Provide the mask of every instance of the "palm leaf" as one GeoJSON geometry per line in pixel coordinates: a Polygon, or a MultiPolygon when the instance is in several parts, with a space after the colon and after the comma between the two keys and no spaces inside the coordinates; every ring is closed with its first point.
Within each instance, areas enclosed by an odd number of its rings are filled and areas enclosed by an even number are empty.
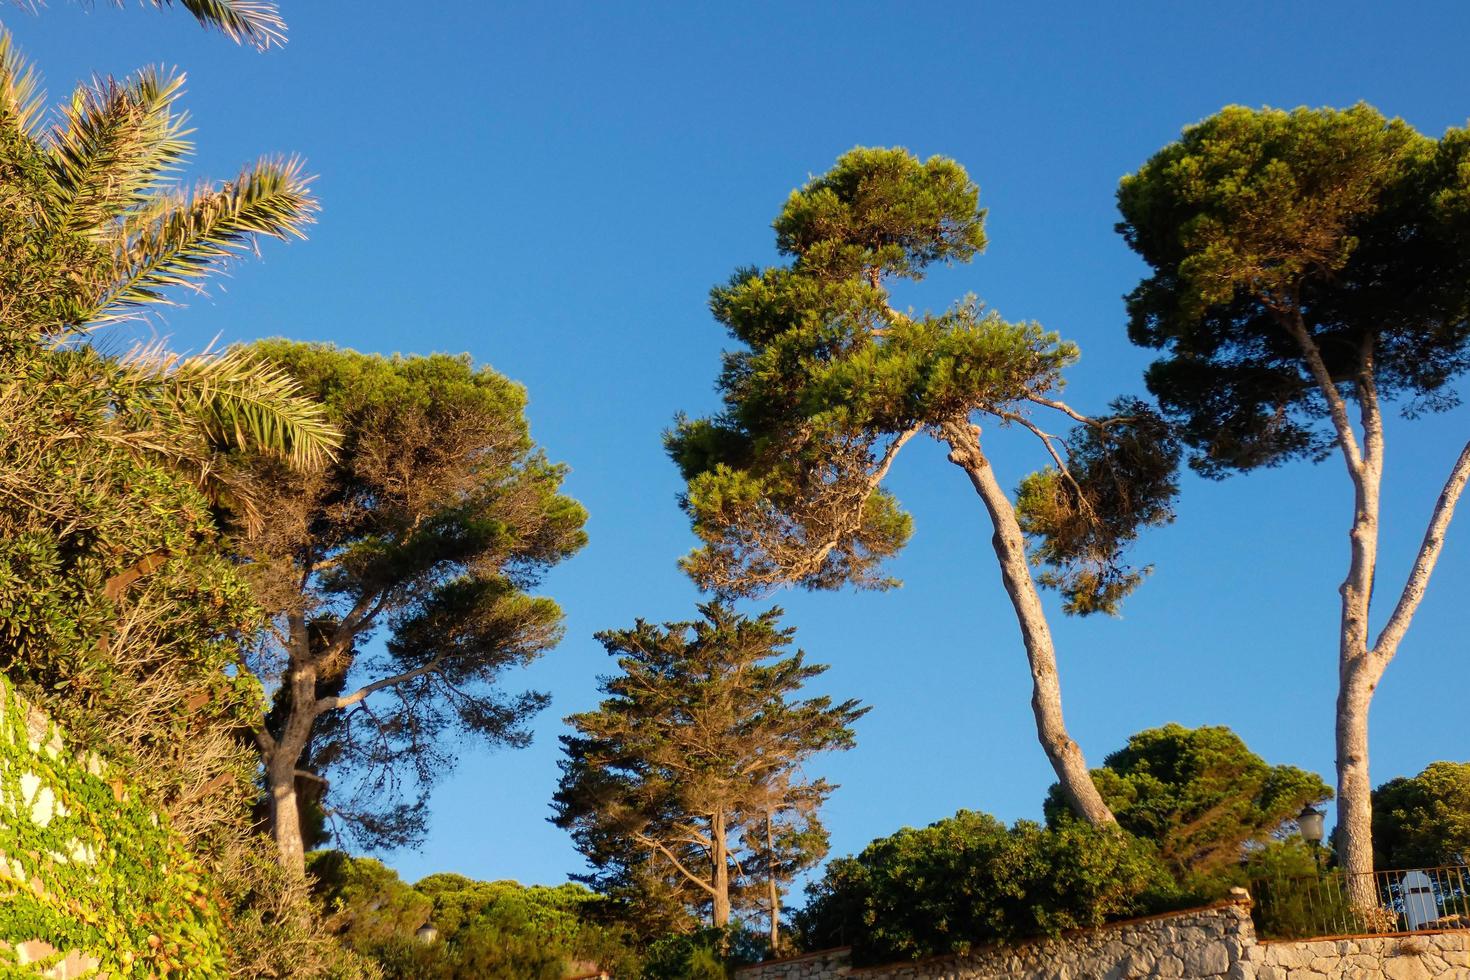
{"type": "MultiPolygon", "coordinates": [[[[260,50],[285,44],[286,38],[286,25],[279,13],[278,5],[272,0],[178,0],[181,6],[194,15],[201,25],[219,30],[234,41],[248,43],[260,50]]],[[[13,0],[15,5],[33,10],[43,4],[45,0],[13,0]]],[[[141,0],[145,4],[160,9],[172,6],[175,0],[141,0]]],[[[115,6],[124,7],[124,0],[113,0],[115,6]]]]}
{"type": "Polygon", "coordinates": [[[166,75],[162,70],[150,68],[121,83],[109,78],[78,89],[50,135],[50,164],[55,190],[54,221],[66,230],[104,234],[107,224],[130,209],[146,206],[171,178],[179,162],[191,151],[191,144],[183,139],[186,115],[173,107],[185,79],[182,74],[166,75]]]}
{"type": "Polygon", "coordinates": [[[140,228],[129,222],[113,285],[99,302],[94,321],[114,320],[141,306],[169,303],[162,290],[169,287],[200,288],[200,281],[233,256],[253,249],[258,236],[305,238],[303,228],[312,222],[318,205],[308,189],[310,178],[304,177],[300,160],[261,160],[235,180],[217,188],[203,187],[189,197],[173,197],[163,206],[148,210],[152,218],[140,228]]]}
{"type": "Polygon", "coordinates": [[[24,139],[33,140],[36,134],[44,98],[38,74],[16,47],[9,32],[0,25],[0,128],[24,139]]]}
{"type": "MultiPolygon", "coordinates": [[[[178,0],[179,4],[192,14],[203,26],[216,28],[236,42],[248,43],[260,50],[285,44],[286,38],[286,25],[279,13],[278,4],[269,0],[178,0]]],[[[158,9],[172,6],[174,0],[142,0],[158,9]]],[[[119,7],[124,0],[114,0],[119,7]]]]}
{"type": "Polygon", "coordinates": [[[200,434],[209,446],[226,449],[248,449],[280,455],[303,468],[318,467],[333,458],[341,442],[341,433],[329,422],[322,406],[304,395],[292,377],[259,356],[241,348],[183,357],[156,346],[136,349],[119,361],[136,395],[168,421],[159,428],[173,428],[182,423],[200,434]]]}

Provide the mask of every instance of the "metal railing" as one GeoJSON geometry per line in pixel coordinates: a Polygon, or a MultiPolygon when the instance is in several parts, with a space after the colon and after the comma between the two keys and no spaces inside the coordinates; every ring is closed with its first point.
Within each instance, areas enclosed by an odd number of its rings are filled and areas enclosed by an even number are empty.
{"type": "Polygon", "coordinates": [[[1450,866],[1434,868],[1382,871],[1354,876],[1334,870],[1306,876],[1267,878],[1252,882],[1253,914],[1258,935],[1266,939],[1395,934],[1448,929],[1470,929],[1470,866],[1450,866]]]}

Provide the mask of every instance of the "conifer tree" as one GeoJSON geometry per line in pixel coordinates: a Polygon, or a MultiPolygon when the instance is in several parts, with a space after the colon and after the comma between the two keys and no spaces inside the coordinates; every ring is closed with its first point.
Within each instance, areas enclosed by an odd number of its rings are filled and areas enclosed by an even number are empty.
{"type": "Polygon", "coordinates": [[[1427,521],[1419,550],[1376,636],[1370,627],[1380,531],[1380,491],[1385,472],[1385,408],[1397,401],[1407,418],[1459,404],[1452,382],[1470,366],[1470,132],[1455,129],[1434,141],[1362,104],[1347,110],[1257,110],[1231,106],[1188,130],[1119,186],[1120,232],[1154,271],[1128,296],[1130,339],[1166,353],[1148,369],[1147,383],[1191,450],[1191,467],[1216,478],[1300,459],[1319,461],[1340,453],[1352,492],[1352,517],[1337,636],[1339,679],[1336,721],[1338,848],[1364,903],[1373,903],[1368,714],[1372,696],[1421,603],[1470,470],[1470,443],[1453,450],[1457,455],[1427,521]]]}
{"type": "Polygon", "coordinates": [[[827,697],[797,698],[801,688],[828,668],[807,663],[803,651],[787,654],[795,629],[779,627],[779,608],[748,619],[719,602],[700,606],[701,620],[659,626],[639,620],[633,628],[598,634],[621,673],[602,679],[607,697],[596,710],[568,718],[577,734],[562,737],[565,755],[553,822],[572,832],[577,846],[596,870],[587,880],[605,892],[628,894],[648,885],[664,888],[671,899],[708,912],[713,926],[726,926],[740,892],[763,891],[777,939],[780,885],[825,855],[826,840],[817,811],[835,787],[822,779],[807,779],[801,766],[815,754],[854,745],[853,723],[866,712],[854,699],[835,704],[827,697]]]}
{"type": "Polygon", "coordinates": [[[712,419],[681,420],[666,442],[689,485],[683,502],[702,545],[683,561],[698,584],[724,595],[751,594],[791,582],[815,589],[891,586],[878,566],[907,542],[913,522],[882,484],[903,447],[922,434],[940,441],[980,498],[993,530],[991,543],[1026,646],[1039,738],[1073,810],[1095,824],[1113,819],[1092,784],[1082,752],[1065,730],[1054,644],[1030,566],[1041,566],[1040,584],[1061,591],[1068,613],[1113,612],[1144,575],[1123,562],[1123,552],[1142,527],[1169,521],[1178,450],[1158,418],[1136,399],[1114,402],[1112,418],[1092,419],[1058,399],[1063,371],[1077,359],[1077,349],[1033,323],[1008,323],[969,297],[941,314],[909,315],[892,307],[888,287],[894,280],[919,280],[932,263],[967,262],[986,245],[977,187],[958,163],[937,156],[923,162],[903,149],[858,149],[843,155],[832,170],[793,192],[775,222],[778,249],[793,260],[785,266],[742,269],[711,293],[711,309],[740,347],[726,354],[718,383],[725,409],[712,419]],[[1014,503],[995,478],[977,420],[1021,428],[1036,436],[1048,465],[1024,480],[1014,503]],[[1040,414],[1077,424],[1069,436],[1047,432],[1040,414]]]}

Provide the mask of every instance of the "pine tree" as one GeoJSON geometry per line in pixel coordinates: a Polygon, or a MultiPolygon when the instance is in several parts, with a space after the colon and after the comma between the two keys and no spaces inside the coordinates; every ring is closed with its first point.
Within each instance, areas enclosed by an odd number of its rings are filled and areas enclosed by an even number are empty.
{"type": "Polygon", "coordinates": [[[779,916],[779,886],[826,854],[817,810],[836,787],[804,776],[802,765],[815,754],[854,745],[853,723],[866,712],[854,699],[835,704],[827,697],[797,698],[801,688],[828,668],[806,662],[804,652],[786,653],[796,631],[779,627],[779,608],[748,619],[720,602],[700,606],[701,620],[655,625],[639,620],[632,629],[603,632],[597,637],[617,660],[620,673],[603,679],[604,700],[596,710],[568,718],[577,734],[562,737],[565,755],[553,822],[569,831],[595,871],[587,880],[605,892],[638,895],[659,887],[670,901],[708,911],[713,926],[727,926],[739,894],[758,882],[772,916],[779,916]]]}
{"type": "Polygon", "coordinates": [[[743,269],[711,293],[711,309],[740,347],[726,355],[719,383],[725,409],[713,419],[681,420],[666,442],[689,485],[683,502],[702,544],[683,564],[699,585],[725,595],[751,594],[791,582],[815,589],[891,586],[878,566],[908,540],[913,521],[881,485],[905,445],[925,433],[939,441],[978,495],[993,527],[991,543],[1024,640],[1033,682],[1032,702],[1040,739],[1072,808],[1094,824],[1113,820],[1089,778],[1084,756],[1064,726],[1055,650],[1031,565],[1041,565],[1040,585],[1060,590],[1070,613],[1113,612],[1144,575],[1123,562],[1123,552],[1143,527],[1170,521],[1178,450],[1160,420],[1136,399],[1115,401],[1113,417],[1093,420],[1057,399],[1064,370],[1077,359],[1077,349],[1033,323],[1008,323],[970,297],[941,314],[913,316],[891,306],[889,282],[921,279],[928,265],[969,261],[986,243],[977,188],[957,162],[938,157],[922,162],[903,149],[858,149],[843,155],[832,170],[792,193],[775,223],[778,248],[793,261],[785,266],[743,269]],[[1014,503],[995,478],[976,420],[1024,429],[1036,437],[1050,465],[1024,480],[1014,503]],[[1052,435],[1035,418],[1041,412],[1077,424],[1070,436],[1052,435]]]}

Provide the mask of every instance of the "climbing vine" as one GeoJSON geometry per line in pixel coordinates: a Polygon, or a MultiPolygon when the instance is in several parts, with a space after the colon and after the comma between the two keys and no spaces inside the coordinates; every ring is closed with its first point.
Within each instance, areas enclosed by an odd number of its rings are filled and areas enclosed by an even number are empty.
{"type": "Polygon", "coordinates": [[[96,963],[95,974],[121,978],[213,977],[226,974],[220,904],[205,874],[153,808],[94,754],[69,755],[57,725],[18,696],[9,682],[0,676],[0,942],[0,976],[32,976],[75,952],[96,963]],[[29,940],[43,940],[58,952],[23,966],[17,947],[29,940]]]}

